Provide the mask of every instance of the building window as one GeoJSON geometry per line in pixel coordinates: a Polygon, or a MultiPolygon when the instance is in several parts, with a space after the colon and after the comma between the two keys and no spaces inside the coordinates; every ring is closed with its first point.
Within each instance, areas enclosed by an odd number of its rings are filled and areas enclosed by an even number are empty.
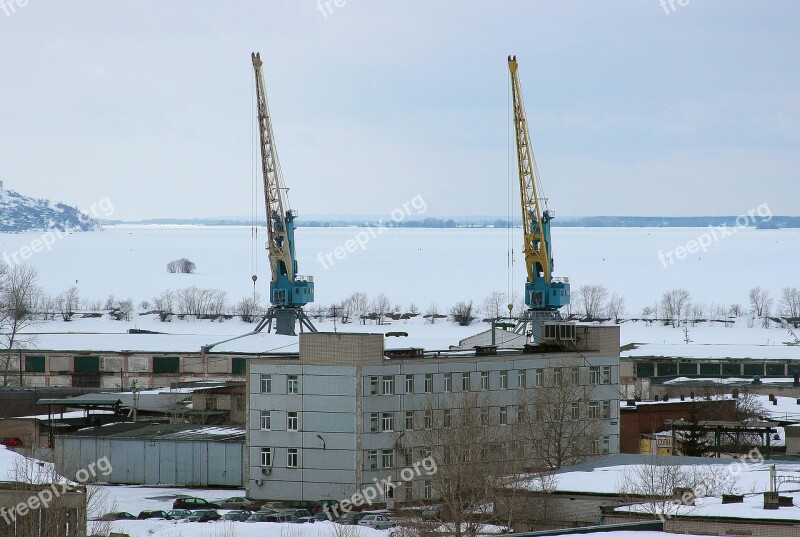
{"type": "Polygon", "coordinates": [[[425,410],[424,413],[424,428],[427,429],[432,429],[432,411],[430,410],[425,410]]]}
{"type": "Polygon", "coordinates": [[[536,406],[534,415],[535,417],[535,421],[540,422],[544,421],[544,411],[541,406],[536,406]]]}
{"type": "Polygon", "coordinates": [[[374,470],[378,469],[378,450],[367,450],[367,469],[374,470]]]}
{"type": "Polygon", "coordinates": [[[470,374],[469,372],[465,372],[463,373],[462,374],[462,390],[465,391],[469,391],[471,388],[470,378],[470,374]]]}
{"type": "Polygon", "coordinates": [[[389,432],[393,431],[393,413],[390,412],[382,414],[381,426],[383,432],[389,432]]]}
{"type": "Polygon", "coordinates": [[[247,363],[245,358],[239,357],[233,357],[231,360],[231,371],[233,375],[242,375],[246,373],[246,369],[247,363]]]}
{"type": "Polygon", "coordinates": [[[482,407],[480,413],[480,420],[481,426],[488,426],[489,424],[489,408],[485,407],[482,407]]]}
{"type": "Polygon", "coordinates": [[[394,450],[390,449],[382,449],[382,468],[394,468],[394,450]]]}
{"type": "Polygon", "coordinates": [[[470,463],[471,461],[471,450],[468,446],[467,448],[462,448],[462,455],[461,459],[463,463],[470,463]]]}
{"type": "Polygon", "coordinates": [[[45,373],[45,356],[29,356],[25,355],[25,372],[36,373],[45,373]]]}
{"type": "Polygon", "coordinates": [[[588,406],[588,410],[589,418],[590,419],[594,420],[599,418],[599,403],[596,401],[591,401],[588,406]]]}
{"type": "Polygon", "coordinates": [[[580,416],[580,410],[579,403],[575,402],[573,402],[570,406],[570,419],[573,420],[578,420],[580,416]]]}
{"type": "Polygon", "coordinates": [[[430,480],[426,480],[424,481],[423,492],[423,499],[428,500],[430,500],[432,496],[432,485],[430,480]]]}
{"type": "Polygon", "coordinates": [[[500,425],[507,425],[508,422],[507,417],[507,407],[505,406],[501,406],[499,410],[500,410],[499,415],[499,421],[500,425]]]}
{"type": "Polygon", "coordinates": [[[598,368],[594,367],[591,367],[589,371],[589,380],[590,384],[595,385],[599,384],[599,372],[598,368]]]}
{"type": "Polygon", "coordinates": [[[409,465],[413,463],[413,449],[411,448],[401,448],[401,453],[403,457],[404,461],[405,464],[409,465]]]}
{"type": "Polygon", "coordinates": [[[580,384],[579,375],[579,371],[580,371],[578,367],[573,367],[571,368],[570,369],[570,373],[571,381],[572,385],[578,385],[580,384]]]}
{"type": "Polygon", "coordinates": [[[299,394],[299,380],[297,375],[289,375],[287,378],[287,394],[299,394]]]}
{"type": "Polygon", "coordinates": [[[601,440],[599,439],[594,439],[592,442],[591,453],[594,454],[599,454],[601,449],[601,440]]]}
{"type": "Polygon", "coordinates": [[[153,372],[157,374],[177,374],[180,370],[180,361],[179,357],[153,357],[153,372]]]}
{"type": "Polygon", "coordinates": [[[370,432],[379,432],[379,414],[377,413],[371,413],[370,415],[369,413],[370,425],[370,432]]]}
{"type": "Polygon", "coordinates": [[[413,430],[413,427],[414,415],[413,411],[406,411],[405,414],[405,429],[408,430],[413,430]]]}
{"type": "Polygon", "coordinates": [[[489,460],[489,456],[490,452],[489,450],[489,446],[485,444],[481,446],[480,451],[480,458],[481,462],[488,462],[489,460]]]}
{"type": "Polygon", "coordinates": [[[543,369],[536,369],[535,372],[534,386],[539,387],[543,386],[544,378],[544,373],[543,369]]]}
{"type": "Polygon", "coordinates": [[[371,376],[370,378],[369,376],[369,394],[372,395],[377,395],[379,392],[379,377],[375,376],[371,376]]]}
{"type": "Polygon", "coordinates": [[[553,371],[553,385],[556,386],[561,386],[563,383],[563,377],[562,368],[554,368],[553,371]]]}
{"type": "Polygon", "coordinates": [[[452,392],[452,373],[447,373],[445,374],[444,375],[444,392],[452,392]]]}
{"type": "Polygon", "coordinates": [[[287,412],[287,431],[298,431],[299,427],[299,423],[298,412],[287,412]]]}
{"type": "Polygon", "coordinates": [[[287,467],[292,468],[298,467],[299,463],[299,457],[297,448],[289,448],[287,451],[287,467]]]}
{"type": "Polygon", "coordinates": [[[236,406],[237,410],[242,411],[246,410],[246,398],[243,396],[237,396],[236,399],[236,406]]]}
{"type": "Polygon", "coordinates": [[[602,404],[602,419],[609,419],[612,417],[611,414],[611,405],[609,401],[603,401],[602,404]]]}
{"type": "Polygon", "coordinates": [[[527,386],[526,379],[526,370],[519,370],[517,375],[518,377],[518,387],[520,388],[524,388],[527,386]]]}
{"type": "Polygon", "coordinates": [[[526,420],[526,406],[523,404],[517,406],[517,422],[520,423],[524,423],[526,420]]]}
{"type": "Polygon", "coordinates": [[[603,436],[602,445],[602,453],[604,454],[608,454],[610,450],[610,438],[608,435],[604,435],[606,436],[603,436]]]}
{"type": "Polygon", "coordinates": [[[414,392],[414,376],[412,375],[406,375],[405,378],[405,393],[409,394],[413,394],[414,392]]]}
{"type": "Polygon", "coordinates": [[[261,467],[268,467],[272,466],[272,448],[261,448],[261,467]]]}
{"type": "Polygon", "coordinates": [[[502,371],[500,372],[499,381],[499,388],[502,389],[507,389],[508,387],[508,371],[502,371]]]}
{"type": "Polygon", "coordinates": [[[260,420],[261,430],[271,430],[271,411],[261,411],[260,420]]]}
{"type": "Polygon", "coordinates": [[[604,384],[610,384],[611,382],[611,366],[602,366],[602,374],[601,383],[604,384]]]}
{"type": "Polygon", "coordinates": [[[413,499],[413,486],[411,481],[408,481],[404,483],[404,497],[406,501],[409,501],[413,499]]]}
{"type": "Polygon", "coordinates": [[[452,425],[452,414],[451,409],[444,409],[443,412],[443,427],[446,428],[450,428],[452,425]]]}
{"type": "Polygon", "coordinates": [[[485,371],[484,371],[480,373],[480,389],[483,390],[489,390],[489,372],[485,371]]]}
{"type": "Polygon", "coordinates": [[[392,395],[394,392],[394,380],[393,376],[383,376],[382,379],[382,395],[392,395]]]}
{"type": "Polygon", "coordinates": [[[425,393],[433,393],[433,374],[425,374],[424,383],[425,393]]]}
{"type": "Polygon", "coordinates": [[[263,374],[261,376],[261,393],[272,393],[272,379],[271,375],[263,374]]]}

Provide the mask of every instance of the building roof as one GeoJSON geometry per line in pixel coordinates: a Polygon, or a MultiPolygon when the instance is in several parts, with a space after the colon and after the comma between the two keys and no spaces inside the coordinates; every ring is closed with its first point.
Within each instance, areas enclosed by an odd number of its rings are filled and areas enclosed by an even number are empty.
{"type": "Polygon", "coordinates": [[[245,442],[245,429],[240,427],[207,426],[134,422],[126,422],[88,428],[76,432],[70,436],[87,437],[98,437],[118,439],[191,441],[245,442]]]}

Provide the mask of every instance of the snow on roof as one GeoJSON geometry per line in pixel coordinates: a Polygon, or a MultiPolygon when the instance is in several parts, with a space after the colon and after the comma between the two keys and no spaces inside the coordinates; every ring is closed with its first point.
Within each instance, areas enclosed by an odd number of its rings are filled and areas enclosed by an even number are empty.
{"type": "MultiPolygon", "coordinates": [[[[675,503],[671,500],[653,504],[636,504],[623,506],[615,508],[616,512],[651,513],[654,509],[668,516],[693,517],[708,517],[751,520],[788,520],[799,524],[797,507],[789,507],[772,510],[763,508],[763,493],[745,494],[743,503],[731,503],[723,504],[721,497],[715,497],[695,498],[695,506],[688,506],[675,503]]],[[[787,492],[780,495],[792,497],[796,506],[800,500],[800,493],[787,492]]]]}
{"type": "Polygon", "coordinates": [[[34,484],[45,484],[62,483],[68,481],[62,476],[56,473],[54,464],[26,457],[3,446],[0,446],[0,482],[18,482],[34,484]]]}
{"type": "Polygon", "coordinates": [[[51,414],[44,414],[28,416],[22,416],[11,418],[9,419],[33,419],[41,421],[57,420],[78,419],[87,417],[88,415],[113,414],[115,412],[108,410],[90,409],[92,410],[84,410],[61,412],[54,412],[51,414]]]}

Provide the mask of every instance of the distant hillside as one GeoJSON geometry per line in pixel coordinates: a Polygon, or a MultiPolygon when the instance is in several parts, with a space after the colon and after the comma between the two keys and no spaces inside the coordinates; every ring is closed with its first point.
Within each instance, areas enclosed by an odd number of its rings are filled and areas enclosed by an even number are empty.
{"type": "Polygon", "coordinates": [[[44,231],[48,230],[71,231],[91,231],[101,229],[100,225],[97,221],[76,208],[60,203],[55,203],[48,200],[30,198],[10,190],[0,190],[0,232],[44,231]]]}

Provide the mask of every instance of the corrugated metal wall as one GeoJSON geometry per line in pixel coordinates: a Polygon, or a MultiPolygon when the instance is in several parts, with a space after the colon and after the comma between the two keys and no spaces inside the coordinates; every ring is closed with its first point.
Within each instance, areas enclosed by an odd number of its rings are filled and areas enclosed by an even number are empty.
{"type": "Polygon", "coordinates": [[[185,486],[225,486],[244,487],[244,442],[183,441],[136,439],[112,439],[97,437],[60,437],[58,441],[60,445],[58,463],[61,475],[74,475],[81,468],[87,469],[90,464],[104,457],[108,458],[113,469],[109,476],[98,475],[97,480],[118,484],[168,485],[185,486]]]}

